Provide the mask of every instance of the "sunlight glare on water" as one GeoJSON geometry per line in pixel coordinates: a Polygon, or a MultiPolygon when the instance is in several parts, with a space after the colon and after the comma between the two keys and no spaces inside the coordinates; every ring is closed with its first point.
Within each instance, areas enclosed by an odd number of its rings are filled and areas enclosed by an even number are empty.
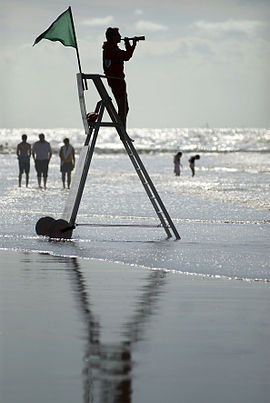
{"type": "MultiPolygon", "coordinates": [[[[61,189],[61,178],[57,151],[62,142],[62,137],[69,137],[77,152],[77,163],[84,136],[80,129],[54,129],[45,131],[46,138],[53,144],[54,152],[49,168],[48,187],[46,191],[38,189],[34,164],[31,163],[29,188],[18,188],[18,167],[15,153],[16,143],[20,141],[21,133],[27,132],[31,143],[36,140],[39,130],[15,129],[0,129],[0,139],[3,146],[2,150],[1,193],[0,199],[2,231],[0,236],[1,248],[47,252],[55,255],[102,259],[182,272],[237,278],[269,279],[269,202],[270,198],[269,133],[267,129],[132,129],[136,147],[140,152],[141,158],[182,238],[180,242],[166,241],[166,235],[162,228],[149,229],[141,228],[106,228],[77,226],[73,233],[73,240],[64,243],[52,242],[35,234],[35,225],[40,217],[49,216],[57,219],[63,216],[69,192],[61,189]],[[173,175],[173,156],[180,148],[183,152],[180,178],[173,175]],[[194,150],[201,158],[196,163],[196,175],[192,178],[188,161],[194,150]]],[[[148,224],[159,225],[156,214],[116,134],[109,129],[101,132],[91,166],[77,217],[76,224],[148,224]],[[105,142],[110,138],[110,143],[105,142]]]]}

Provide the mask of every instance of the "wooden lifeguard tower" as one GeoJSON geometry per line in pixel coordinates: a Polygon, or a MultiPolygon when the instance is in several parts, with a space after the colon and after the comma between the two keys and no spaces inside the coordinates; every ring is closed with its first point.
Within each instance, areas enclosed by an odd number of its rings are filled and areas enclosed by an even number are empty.
{"type": "MultiPolygon", "coordinates": [[[[77,79],[78,93],[81,112],[86,138],[77,164],[64,214],[62,219],[55,219],[51,217],[43,217],[39,219],[36,225],[36,231],[38,235],[44,235],[53,238],[61,238],[68,239],[72,237],[72,232],[76,227],[81,225],[98,226],[98,224],[80,224],[76,223],[76,219],[85,185],[100,127],[115,127],[128,155],[154,209],[159,220],[159,225],[142,225],[142,227],[156,228],[160,227],[164,229],[168,239],[174,235],[177,240],[181,238],[145,167],[125,129],[121,121],[110,97],[102,81],[107,76],[96,74],[89,74],[77,73],[77,79]],[[91,81],[97,90],[100,99],[97,103],[93,115],[93,119],[88,119],[85,98],[85,91],[87,91],[89,81],[91,81]],[[107,122],[103,121],[105,110],[108,114],[111,121],[107,122]]],[[[134,226],[138,227],[138,224],[100,224],[101,227],[108,226],[134,226]]]]}

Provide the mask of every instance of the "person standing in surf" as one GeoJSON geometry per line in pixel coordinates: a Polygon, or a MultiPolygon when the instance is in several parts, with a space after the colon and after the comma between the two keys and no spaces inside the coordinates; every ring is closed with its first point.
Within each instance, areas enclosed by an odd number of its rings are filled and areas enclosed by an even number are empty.
{"type": "Polygon", "coordinates": [[[174,170],[175,176],[180,176],[180,167],[182,167],[182,163],[181,165],[180,160],[182,156],[182,152],[178,152],[174,157],[174,170]]]}
{"type": "Polygon", "coordinates": [[[192,173],[192,178],[195,174],[195,160],[196,160],[200,159],[200,155],[196,154],[198,155],[193,156],[189,159],[189,163],[192,173]]]}
{"type": "Polygon", "coordinates": [[[105,35],[107,40],[103,45],[103,67],[105,75],[108,76],[107,81],[109,86],[110,86],[116,101],[118,108],[118,114],[122,122],[125,129],[126,129],[126,120],[129,109],[124,70],[124,62],[130,60],[133,55],[137,42],[135,37],[131,46],[128,38],[124,38],[125,50],[121,50],[118,46],[121,40],[121,36],[119,32],[119,28],[115,28],[109,27],[106,31],[105,35]]]}
{"type": "Polygon", "coordinates": [[[21,187],[22,175],[25,171],[26,179],[26,187],[28,187],[29,179],[30,164],[31,150],[31,146],[27,141],[27,135],[23,133],[22,138],[22,142],[17,145],[17,149],[16,153],[18,157],[19,165],[19,187],[21,187]]]}
{"type": "Polygon", "coordinates": [[[42,133],[38,135],[40,140],[34,143],[32,150],[32,155],[34,159],[35,163],[35,167],[37,172],[37,176],[39,188],[41,188],[41,176],[43,176],[44,188],[45,190],[46,188],[48,173],[48,168],[49,164],[52,154],[50,143],[45,140],[45,135],[42,133]]]}
{"type": "Polygon", "coordinates": [[[71,179],[71,173],[74,168],[75,164],[75,152],[73,146],[70,145],[68,137],[63,140],[64,146],[61,147],[59,153],[60,161],[60,170],[62,174],[62,180],[64,190],[65,188],[66,176],[67,178],[67,185],[68,189],[70,189],[71,179]]]}

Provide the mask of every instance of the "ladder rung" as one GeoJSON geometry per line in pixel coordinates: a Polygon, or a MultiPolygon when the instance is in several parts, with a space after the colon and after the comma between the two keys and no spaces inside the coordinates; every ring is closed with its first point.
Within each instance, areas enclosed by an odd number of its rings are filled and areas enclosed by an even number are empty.
{"type": "Polygon", "coordinates": [[[115,123],[107,122],[101,122],[103,123],[99,123],[98,122],[99,126],[104,127],[116,127],[116,124],[115,123]]]}

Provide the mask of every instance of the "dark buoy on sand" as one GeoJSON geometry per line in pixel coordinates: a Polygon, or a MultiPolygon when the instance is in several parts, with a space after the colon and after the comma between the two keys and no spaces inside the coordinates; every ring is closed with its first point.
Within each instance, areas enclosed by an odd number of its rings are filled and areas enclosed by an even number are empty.
{"type": "Polygon", "coordinates": [[[54,218],[47,216],[39,219],[36,224],[35,228],[37,235],[49,236],[49,228],[53,221],[55,221],[54,218]]]}
{"type": "Polygon", "coordinates": [[[69,239],[72,237],[72,233],[74,228],[66,221],[62,219],[55,220],[54,218],[50,217],[41,217],[37,222],[35,227],[37,235],[41,235],[50,237],[51,238],[69,239]]]}
{"type": "Polygon", "coordinates": [[[70,239],[71,239],[74,227],[73,227],[66,221],[62,219],[57,219],[59,220],[55,220],[50,224],[48,232],[48,236],[51,238],[70,239]]]}

